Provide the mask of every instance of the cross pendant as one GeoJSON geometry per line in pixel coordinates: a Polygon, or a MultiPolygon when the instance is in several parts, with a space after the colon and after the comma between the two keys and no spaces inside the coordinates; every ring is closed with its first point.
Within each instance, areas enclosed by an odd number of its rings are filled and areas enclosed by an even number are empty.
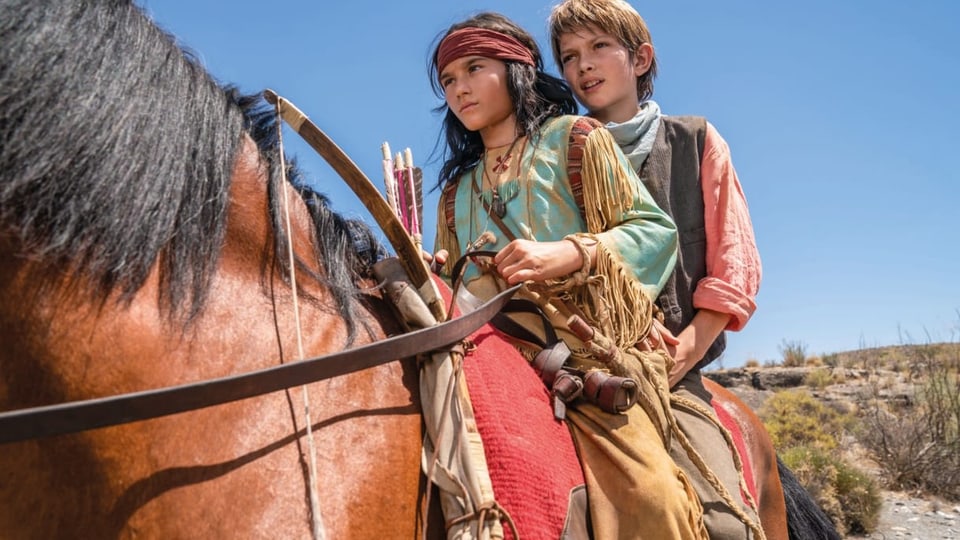
{"type": "Polygon", "coordinates": [[[504,155],[496,157],[496,162],[493,166],[492,169],[494,173],[499,174],[504,172],[508,169],[512,155],[509,153],[504,155]]]}

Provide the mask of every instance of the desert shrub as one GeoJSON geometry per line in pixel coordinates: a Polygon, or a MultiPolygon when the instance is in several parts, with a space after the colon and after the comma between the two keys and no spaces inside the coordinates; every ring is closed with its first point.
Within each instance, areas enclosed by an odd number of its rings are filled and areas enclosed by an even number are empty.
{"type": "Polygon", "coordinates": [[[843,367],[839,354],[834,353],[822,355],[822,360],[825,365],[832,368],[843,367]]]}
{"type": "Polygon", "coordinates": [[[806,344],[800,341],[790,341],[784,340],[779,348],[782,356],[782,365],[785,367],[801,367],[806,364],[807,354],[807,348],[806,344]]]}
{"type": "Polygon", "coordinates": [[[821,390],[834,383],[834,375],[827,369],[816,369],[809,372],[804,379],[804,385],[821,390]]]}
{"type": "Polygon", "coordinates": [[[906,361],[913,375],[913,397],[907,403],[889,403],[880,399],[880,389],[875,385],[873,398],[863,410],[861,427],[858,431],[859,440],[876,456],[879,465],[885,471],[891,487],[897,489],[918,489],[953,500],[960,500],[960,348],[912,347],[906,361]]]}
{"type": "Polygon", "coordinates": [[[835,483],[837,472],[836,468],[828,463],[824,452],[813,447],[807,446],[795,446],[780,452],[781,459],[792,471],[800,484],[804,487],[818,505],[837,527],[842,536],[847,532],[843,530],[842,507],[836,493],[835,483]]]}
{"type": "Polygon", "coordinates": [[[803,364],[807,367],[820,367],[824,365],[821,356],[808,356],[803,364]]]}
{"type": "Polygon", "coordinates": [[[760,366],[760,362],[756,359],[754,358],[750,358],[744,363],[744,367],[749,368],[756,368],[760,366]]]}
{"type": "Polygon", "coordinates": [[[905,351],[906,347],[898,347],[896,348],[885,348],[881,350],[878,359],[877,366],[899,373],[908,371],[909,359],[905,351]]]}
{"type": "Polygon", "coordinates": [[[849,533],[860,534],[869,534],[876,529],[882,504],[882,498],[879,487],[872,477],[843,461],[837,460],[836,492],[843,508],[844,522],[849,533]]]}
{"type": "Polygon", "coordinates": [[[837,447],[837,441],[850,423],[852,418],[829,407],[817,400],[804,390],[784,390],[776,393],[767,400],[759,411],[759,415],[771,436],[775,447],[781,449],[799,446],[810,446],[830,450],[837,447]]]}
{"type": "Polygon", "coordinates": [[[877,527],[882,500],[876,482],[864,473],[856,469],[823,449],[806,446],[798,446],[789,449],[781,454],[781,458],[821,508],[834,523],[841,535],[852,534],[869,534],[877,527]]]}

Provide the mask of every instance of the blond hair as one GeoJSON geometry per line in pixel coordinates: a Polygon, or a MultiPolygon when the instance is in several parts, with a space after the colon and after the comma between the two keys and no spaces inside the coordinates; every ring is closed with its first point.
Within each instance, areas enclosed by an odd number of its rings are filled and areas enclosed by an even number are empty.
{"type": "MultiPolygon", "coordinates": [[[[653,44],[649,30],[644,20],[630,4],[623,0],[565,0],[553,8],[549,18],[551,46],[554,59],[562,73],[563,69],[560,53],[560,38],[563,34],[572,33],[592,27],[615,37],[633,56],[643,43],[653,44]]],[[[639,101],[650,99],[653,94],[653,81],[656,76],[657,68],[656,54],[654,54],[648,71],[636,79],[639,101]]]]}

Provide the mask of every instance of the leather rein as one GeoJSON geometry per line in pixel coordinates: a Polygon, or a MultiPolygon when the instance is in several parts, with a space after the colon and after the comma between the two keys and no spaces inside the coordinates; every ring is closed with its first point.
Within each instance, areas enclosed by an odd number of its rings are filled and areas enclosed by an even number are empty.
{"type": "Polygon", "coordinates": [[[231,402],[355,372],[444,347],[462,340],[477,330],[502,309],[520,286],[501,292],[471,313],[443,323],[344,351],[246,373],[187,384],[102,398],[18,410],[0,413],[0,444],[76,432],[154,418],[231,402]]]}
{"type": "MultiPolygon", "coordinates": [[[[442,323],[352,349],[241,374],[163,388],[0,413],[0,444],[78,432],[160,417],[227,403],[351,373],[443,348],[463,340],[487,323],[506,306],[520,285],[515,285],[492,298],[470,313],[447,321],[442,303],[433,303],[428,306],[442,323]]],[[[422,256],[372,183],[335,143],[289,102],[268,90],[264,93],[268,102],[281,104],[284,118],[346,181],[372,213],[396,250],[400,261],[415,286],[422,287],[430,277],[422,256]]]]}

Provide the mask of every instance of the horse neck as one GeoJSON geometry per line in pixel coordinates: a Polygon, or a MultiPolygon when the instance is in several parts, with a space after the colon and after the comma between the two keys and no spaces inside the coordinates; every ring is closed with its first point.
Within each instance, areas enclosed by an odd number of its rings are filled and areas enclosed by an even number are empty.
{"type": "MultiPolygon", "coordinates": [[[[38,402],[17,404],[23,406],[42,404],[43,400],[64,401],[174,384],[257,369],[281,361],[294,361],[300,354],[298,343],[303,342],[303,354],[315,355],[343,347],[346,341],[345,323],[332,315],[324,287],[303,272],[297,284],[310,299],[302,301],[296,314],[291,279],[280,271],[276,260],[287,255],[273,252],[274,238],[267,198],[267,178],[254,143],[247,138],[237,158],[230,190],[226,232],[217,270],[212,279],[206,303],[197,318],[187,322],[160,311],[160,270],[155,262],[145,285],[128,300],[122,300],[119,291],[99,300],[90,291],[95,287],[63,267],[16,257],[4,257],[0,267],[0,283],[8,299],[0,304],[0,316],[7,344],[18,348],[36,369],[47,373],[36,380],[62,381],[61,395],[33,396],[38,402]],[[72,373],[88,374],[76,385],[72,373]],[[153,364],[148,358],[164,358],[166,362],[153,364]],[[134,363],[136,370],[116,369],[134,363]],[[176,364],[176,369],[165,368],[162,363],[176,364]],[[130,374],[131,381],[119,379],[130,374]]],[[[291,230],[286,232],[299,257],[317,271],[317,258],[312,251],[310,218],[300,198],[286,185],[291,230]]],[[[5,253],[19,253],[21,249],[10,236],[0,236],[0,248],[5,253]]],[[[373,321],[374,338],[382,337],[373,321]]]]}

